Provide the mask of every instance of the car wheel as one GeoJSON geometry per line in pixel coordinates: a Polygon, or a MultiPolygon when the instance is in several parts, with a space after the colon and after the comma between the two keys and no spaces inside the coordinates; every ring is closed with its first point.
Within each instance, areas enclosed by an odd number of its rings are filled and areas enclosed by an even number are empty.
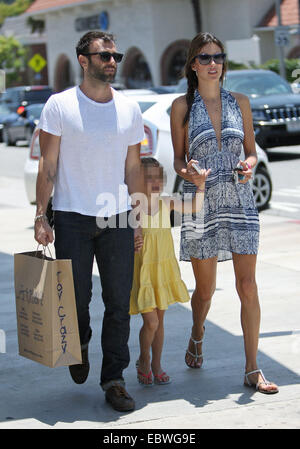
{"type": "Polygon", "coordinates": [[[258,210],[260,211],[268,208],[272,193],[272,182],[270,176],[268,172],[264,166],[259,166],[256,170],[252,186],[253,190],[254,197],[256,204],[258,210]]]}
{"type": "Polygon", "coordinates": [[[2,133],[3,138],[3,142],[8,146],[12,145],[12,142],[10,138],[8,130],[5,128],[3,128],[2,133]]]}

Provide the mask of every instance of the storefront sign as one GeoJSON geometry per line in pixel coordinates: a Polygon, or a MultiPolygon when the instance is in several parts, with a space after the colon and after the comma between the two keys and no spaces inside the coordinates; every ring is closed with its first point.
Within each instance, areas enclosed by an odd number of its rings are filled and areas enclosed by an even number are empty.
{"type": "Polygon", "coordinates": [[[75,28],[78,32],[91,30],[100,29],[104,31],[108,30],[109,24],[109,17],[107,12],[103,10],[100,14],[87,17],[79,18],[78,17],[75,21],[75,28]]]}

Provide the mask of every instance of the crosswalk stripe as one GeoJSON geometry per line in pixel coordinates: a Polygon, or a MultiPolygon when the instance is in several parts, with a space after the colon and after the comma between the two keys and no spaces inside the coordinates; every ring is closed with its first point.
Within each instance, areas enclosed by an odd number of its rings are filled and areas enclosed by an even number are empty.
{"type": "Polygon", "coordinates": [[[275,195],[286,196],[296,198],[300,198],[300,192],[295,192],[279,191],[273,191],[273,193],[271,194],[275,195]]]}
{"type": "Polygon", "coordinates": [[[273,190],[272,195],[288,196],[291,198],[299,198],[300,196],[300,186],[296,186],[295,188],[284,188],[276,190],[273,190]]]}
{"type": "Polygon", "coordinates": [[[279,202],[275,202],[271,201],[270,204],[271,208],[274,209],[282,210],[288,212],[298,212],[300,209],[300,204],[298,205],[294,203],[279,202]]]}

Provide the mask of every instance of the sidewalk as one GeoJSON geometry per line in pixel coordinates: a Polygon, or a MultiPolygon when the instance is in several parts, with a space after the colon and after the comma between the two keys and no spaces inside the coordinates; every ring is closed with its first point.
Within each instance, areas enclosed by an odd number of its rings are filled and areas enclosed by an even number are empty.
{"type": "MultiPolygon", "coordinates": [[[[140,316],[132,318],[130,340],[131,363],[125,373],[127,389],[136,401],[136,410],[131,413],[117,413],[109,407],[99,386],[101,355],[100,339],[103,310],[99,277],[95,266],[91,311],[93,336],[90,346],[91,372],[84,386],[72,383],[67,367],[51,369],[28,360],[18,355],[13,277],[13,253],[36,249],[32,226],[34,211],[32,206],[8,208],[4,204],[0,210],[1,233],[0,252],[0,328],[6,332],[6,353],[0,353],[0,428],[72,428],[139,429],[266,428],[300,428],[300,231],[300,223],[261,213],[261,242],[257,268],[257,276],[262,312],[261,332],[258,361],[267,378],[277,383],[280,388],[279,394],[269,396],[257,393],[243,386],[244,358],[243,340],[240,322],[240,305],[235,289],[232,265],[231,261],[218,264],[217,289],[207,321],[204,346],[204,364],[201,370],[188,369],[183,361],[192,323],[190,305],[174,305],[166,312],[163,366],[174,381],[170,385],[147,388],[140,386],[136,381],[135,362],[139,352],[138,337],[141,320],[140,316]]],[[[182,276],[191,294],[195,286],[190,263],[180,262],[182,276]]],[[[173,233],[177,254],[179,241],[179,228],[174,228],[173,233]]]]}

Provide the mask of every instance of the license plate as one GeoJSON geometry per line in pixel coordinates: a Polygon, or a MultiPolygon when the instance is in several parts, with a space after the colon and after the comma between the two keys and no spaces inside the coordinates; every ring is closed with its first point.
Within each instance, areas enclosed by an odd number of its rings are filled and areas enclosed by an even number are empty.
{"type": "Polygon", "coordinates": [[[296,132],[300,131],[300,120],[296,121],[288,122],[287,125],[287,131],[290,132],[296,132]]]}

